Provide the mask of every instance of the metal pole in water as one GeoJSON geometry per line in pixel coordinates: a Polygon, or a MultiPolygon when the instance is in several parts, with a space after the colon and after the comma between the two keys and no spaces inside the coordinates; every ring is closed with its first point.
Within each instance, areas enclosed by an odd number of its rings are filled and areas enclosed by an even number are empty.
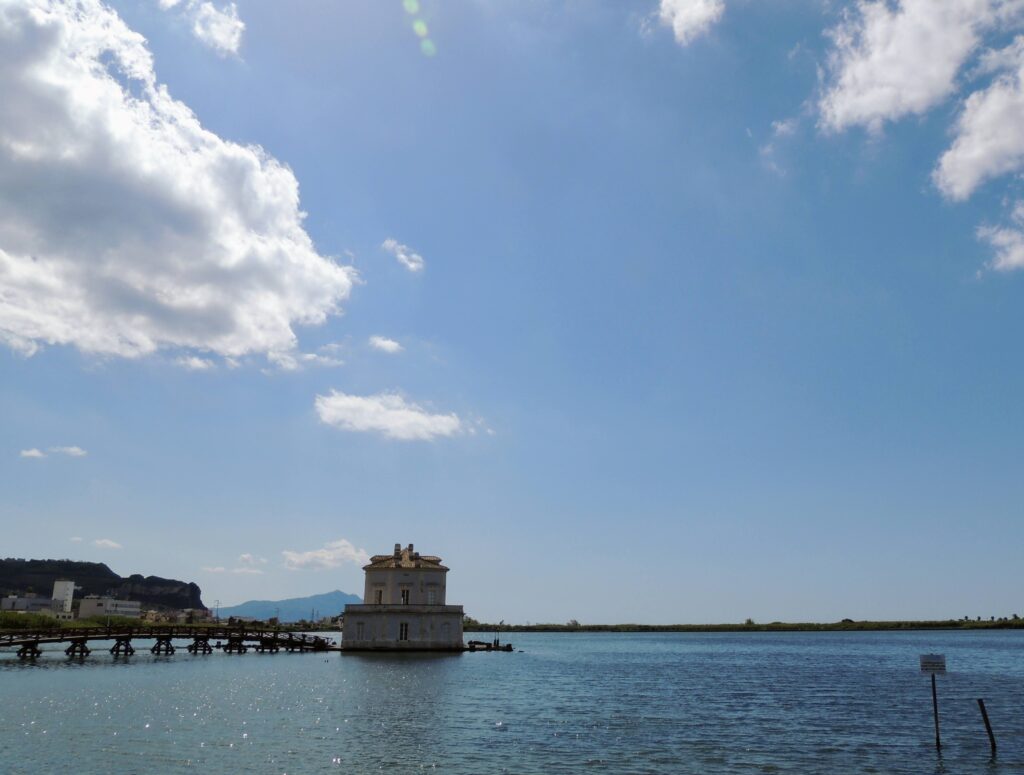
{"type": "Polygon", "coordinates": [[[936,684],[936,677],[933,672],[931,675],[931,682],[933,705],[936,749],[941,752],[941,745],[939,721],[936,684]]]}
{"type": "Polygon", "coordinates": [[[979,698],[977,701],[986,729],[990,741],[992,756],[996,757],[997,747],[996,742],[985,706],[984,700],[979,698]]]}

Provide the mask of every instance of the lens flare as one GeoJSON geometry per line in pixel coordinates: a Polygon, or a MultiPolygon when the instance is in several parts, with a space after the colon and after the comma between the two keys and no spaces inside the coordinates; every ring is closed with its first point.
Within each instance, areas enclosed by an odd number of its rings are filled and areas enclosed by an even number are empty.
{"type": "Polygon", "coordinates": [[[429,29],[425,20],[420,17],[422,9],[420,0],[402,0],[402,5],[406,13],[415,17],[411,27],[414,33],[420,40],[420,49],[422,54],[427,57],[432,57],[436,55],[437,51],[436,43],[429,38],[429,29]]]}

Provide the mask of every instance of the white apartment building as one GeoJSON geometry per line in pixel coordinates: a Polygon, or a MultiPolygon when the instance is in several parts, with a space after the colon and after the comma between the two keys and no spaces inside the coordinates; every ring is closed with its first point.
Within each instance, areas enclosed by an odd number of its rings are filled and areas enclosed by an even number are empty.
{"type": "Polygon", "coordinates": [[[141,603],[137,601],[128,601],[94,595],[89,595],[81,599],[79,607],[79,618],[110,616],[117,616],[135,618],[141,617],[141,603]]]}
{"type": "Polygon", "coordinates": [[[54,582],[52,597],[52,610],[57,613],[62,613],[71,614],[74,595],[76,587],[74,581],[64,580],[58,580],[54,582]]]}

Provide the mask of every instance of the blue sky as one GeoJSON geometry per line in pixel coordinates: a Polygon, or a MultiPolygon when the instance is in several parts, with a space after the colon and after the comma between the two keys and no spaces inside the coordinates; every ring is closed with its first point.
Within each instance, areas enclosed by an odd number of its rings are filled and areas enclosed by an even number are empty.
{"type": "Polygon", "coordinates": [[[208,605],[362,588],[360,561],[400,541],[445,558],[451,599],[486,620],[679,622],[1010,615],[1019,609],[1022,482],[1019,335],[1024,253],[1024,43],[1024,5],[1016,0],[911,0],[857,3],[737,0],[240,2],[87,0],[75,15],[57,0],[0,0],[0,138],[0,499],[5,555],[103,560],[116,569],[196,580],[208,605]]]}

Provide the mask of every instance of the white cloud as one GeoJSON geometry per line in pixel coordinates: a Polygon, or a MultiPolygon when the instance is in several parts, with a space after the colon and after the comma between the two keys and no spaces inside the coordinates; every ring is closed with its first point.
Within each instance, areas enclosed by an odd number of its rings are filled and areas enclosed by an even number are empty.
{"type": "Polygon", "coordinates": [[[287,352],[272,352],[268,354],[268,360],[281,371],[298,371],[308,367],[318,366],[323,367],[339,367],[344,365],[344,361],[331,355],[325,354],[329,349],[321,348],[321,352],[315,353],[305,353],[293,351],[287,352]]]}
{"type": "Polygon", "coordinates": [[[989,86],[970,95],[956,124],[953,144],[943,155],[934,174],[935,183],[946,196],[954,200],[963,200],[969,197],[978,186],[989,179],[1024,169],[1024,52],[1024,38],[982,61],[984,66],[1010,70],[1001,74],[989,86]]]}
{"type": "Polygon", "coordinates": [[[771,125],[771,139],[760,147],[759,154],[764,165],[771,171],[781,176],[786,176],[786,169],[778,160],[779,143],[795,135],[800,123],[799,119],[795,117],[782,120],[773,121],[771,125]]]}
{"type": "Polygon", "coordinates": [[[39,459],[47,457],[47,453],[63,455],[71,457],[85,457],[88,453],[86,450],[77,446],[55,446],[48,448],[46,453],[37,448],[26,449],[20,451],[20,456],[24,458],[32,458],[39,459]]]}
{"type": "Polygon", "coordinates": [[[341,430],[379,433],[389,438],[400,440],[432,440],[439,437],[453,436],[463,431],[463,423],[456,414],[432,414],[417,404],[408,402],[398,393],[383,393],[367,396],[350,395],[334,390],[328,395],[316,395],[315,407],[321,421],[341,430]]]}
{"type": "Polygon", "coordinates": [[[229,573],[239,575],[262,575],[266,572],[258,566],[268,563],[265,558],[249,553],[243,553],[238,558],[236,567],[228,568],[224,566],[206,566],[202,567],[203,571],[209,573],[229,573]]]}
{"type": "Polygon", "coordinates": [[[176,359],[176,364],[188,370],[195,371],[203,371],[212,369],[216,366],[212,360],[201,358],[197,356],[183,356],[176,359]]]}
{"type": "Polygon", "coordinates": [[[794,135],[799,124],[799,120],[793,116],[787,119],[774,121],[771,123],[773,136],[778,137],[786,137],[794,135]]]}
{"type": "Polygon", "coordinates": [[[302,569],[313,570],[337,568],[346,563],[353,563],[361,566],[367,564],[371,558],[364,549],[357,549],[350,541],[343,539],[326,543],[323,548],[302,552],[286,550],[282,551],[286,568],[293,570],[298,570],[302,569]]]}
{"type": "Polygon", "coordinates": [[[240,47],[245,25],[238,16],[237,9],[234,3],[229,3],[220,9],[212,3],[204,0],[158,0],[160,6],[163,10],[178,9],[191,25],[191,31],[196,38],[222,55],[237,54],[240,47]]]}
{"type": "Polygon", "coordinates": [[[369,344],[374,349],[390,354],[396,354],[403,351],[403,346],[398,342],[392,339],[382,336],[375,335],[370,337],[369,344]]]}
{"type": "Polygon", "coordinates": [[[115,550],[124,548],[121,544],[108,538],[103,538],[99,539],[96,539],[92,542],[95,547],[105,549],[111,549],[115,550]]]}
{"type": "Polygon", "coordinates": [[[901,0],[894,4],[885,0],[857,0],[854,11],[846,10],[842,22],[829,33],[835,45],[829,63],[830,84],[819,104],[823,126],[836,131],[860,124],[875,132],[880,131],[884,123],[910,114],[922,114],[953,94],[956,89],[956,75],[979,43],[982,29],[994,23],[1019,0],[901,0]]]}
{"type": "Polygon", "coordinates": [[[394,238],[387,238],[382,244],[382,248],[393,255],[398,261],[410,271],[415,272],[419,272],[423,270],[425,266],[425,262],[423,257],[404,244],[398,243],[394,238]]]}
{"type": "Polygon", "coordinates": [[[708,31],[723,15],[725,8],[724,0],[660,0],[659,17],[663,24],[672,28],[676,41],[685,46],[708,31]]]}
{"type": "Polygon", "coordinates": [[[83,457],[88,454],[86,450],[77,446],[59,446],[55,447],[50,447],[49,452],[56,454],[61,454],[72,457],[83,457]]]}
{"type": "Polygon", "coordinates": [[[1024,202],[1017,202],[1012,216],[1015,226],[1007,227],[981,226],[978,230],[978,237],[989,244],[995,250],[995,256],[990,264],[991,268],[1000,271],[1024,269],[1024,202]]]}
{"type": "Polygon", "coordinates": [[[293,326],[322,324],[350,294],[356,273],[319,254],[304,229],[297,181],[290,170],[257,147],[231,143],[204,129],[190,110],[157,82],[145,40],[98,0],[0,0],[0,241],[0,340],[28,355],[44,344],[72,345],[91,353],[136,357],[164,348],[196,349],[230,358],[255,353],[289,353],[297,348],[293,326]]]}

